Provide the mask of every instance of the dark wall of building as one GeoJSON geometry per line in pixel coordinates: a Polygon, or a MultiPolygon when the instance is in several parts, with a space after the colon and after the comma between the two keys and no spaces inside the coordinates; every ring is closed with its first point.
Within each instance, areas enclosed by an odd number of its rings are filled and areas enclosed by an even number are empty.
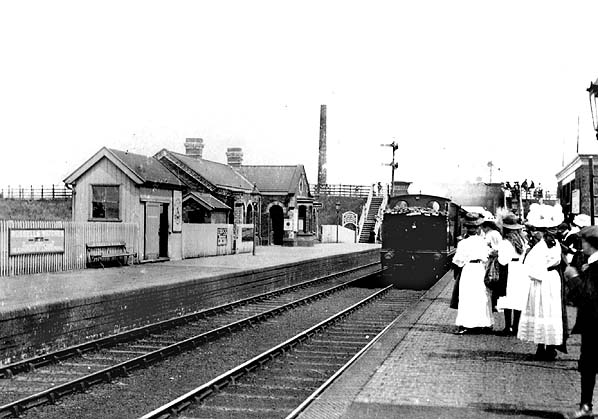
{"type": "Polygon", "coordinates": [[[365,204],[368,198],[344,197],[324,195],[320,195],[316,202],[322,202],[323,206],[318,211],[320,223],[322,225],[329,225],[336,224],[336,218],[337,216],[335,206],[337,202],[340,204],[339,216],[348,211],[354,211],[359,217],[361,216],[362,208],[365,204]]]}
{"type": "MultiPolygon", "coordinates": [[[[560,199],[565,215],[569,215],[572,210],[572,191],[576,189],[580,189],[580,212],[589,215],[590,213],[590,170],[588,164],[585,164],[575,170],[575,179],[563,185],[560,181],[557,186],[557,195],[560,199]]],[[[598,209],[596,197],[598,194],[598,181],[597,177],[598,173],[598,165],[594,164],[593,170],[594,176],[594,205],[595,211],[598,209]]]]}
{"type": "Polygon", "coordinates": [[[36,220],[59,221],[71,221],[72,217],[72,199],[62,200],[22,200],[0,199],[0,219],[9,220],[36,220]]]}

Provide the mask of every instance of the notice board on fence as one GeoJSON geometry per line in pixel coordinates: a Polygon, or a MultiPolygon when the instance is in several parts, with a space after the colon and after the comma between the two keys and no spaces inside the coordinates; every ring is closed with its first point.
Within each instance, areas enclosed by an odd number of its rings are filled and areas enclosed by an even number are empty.
{"type": "Polygon", "coordinates": [[[217,228],[217,246],[226,246],[227,244],[228,229],[226,228],[217,228]]]}
{"type": "Polygon", "coordinates": [[[64,229],[9,229],[9,256],[34,254],[53,253],[64,253],[65,245],[65,236],[64,229]]]}

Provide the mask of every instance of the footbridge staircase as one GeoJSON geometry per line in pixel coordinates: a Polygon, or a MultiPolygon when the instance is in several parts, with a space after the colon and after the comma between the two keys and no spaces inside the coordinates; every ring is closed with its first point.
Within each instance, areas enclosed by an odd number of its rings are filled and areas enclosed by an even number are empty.
{"type": "Polygon", "coordinates": [[[366,203],[363,208],[359,223],[359,243],[371,243],[376,241],[375,238],[376,237],[382,220],[383,214],[387,201],[387,195],[385,194],[373,195],[373,187],[368,196],[366,203]]]}

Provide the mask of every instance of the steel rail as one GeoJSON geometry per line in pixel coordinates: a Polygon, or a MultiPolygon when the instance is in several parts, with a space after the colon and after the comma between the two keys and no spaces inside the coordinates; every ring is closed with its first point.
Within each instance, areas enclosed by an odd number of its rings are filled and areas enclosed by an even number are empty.
{"type": "Polygon", "coordinates": [[[104,382],[109,382],[114,378],[128,375],[130,371],[148,366],[162,360],[168,356],[176,355],[184,351],[191,350],[201,344],[268,319],[295,307],[306,304],[313,300],[317,300],[346,288],[351,284],[376,273],[367,273],[357,278],[300,299],[220,327],[212,330],[131,359],[93,373],[68,382],[20,399],[0,407],[0,418],[11,417],[16,417],[25,411],[44,404],[51,403],[64,396],[78,391],[83,392],[93,385],[104,382]]]}
{"type": "Polygon", "coordinates": [[[258,368],[267,362],[272,360],[276,357],[285,353],[319,332],[343,319],[355,311],[385,294],[393,288],[393,285],[389,285],[339,313],[336,314],[280,344],[272,348],[196,388],[160,407],[144,415],[139,419],[164,419],[175,417],[192,404],[200,401],[230,384],[234,384],[237,379],[258,368]]]}
{"type": "Polygon", "coordinates": [[[318,388],[309,396],[295,409],[283,419],[295,419],[329,387],[332,383],[361,357],[392,327],[402,318],[403,314],[400,314],[396,319],[389,324],[382,330],[357,353],[348,361],[331,376],[318,388]]]}
{"type": "Polygon", "coordinates": [[[169,319],[91,341],[75,345],[46,354],[30,358],[0,367],[0,378],[8,379],[19,373],[30,372],[36,368],[56,363],[72,357],[79,356],[85,353],[109,347],[124,342],[144,337],[153,333],[184,325],[204,318],[242,306],[270,298],[328,280],[336,276],[346,275],[352,272],[379,264],[378,261],[365,265],[306,281],[276,290],[238,300],[171,319],[169,319]]]}

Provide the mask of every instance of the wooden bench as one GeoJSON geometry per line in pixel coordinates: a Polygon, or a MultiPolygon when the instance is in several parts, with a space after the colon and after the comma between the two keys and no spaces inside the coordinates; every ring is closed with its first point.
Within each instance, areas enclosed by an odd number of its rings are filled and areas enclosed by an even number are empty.
{"type": "Polygon", "coordinates": [[[133,257],[133,263],[138,254],[136,253],[127,251],[125,242],[99,242],[97,243],[90,243],[86,244],[86,248],[89,265],[99,264],[104,269],[104,261],[114,260],[118,262],[120,266],[122,266],[121,259],[124,260],[124,264],[128,264],[129,257],[133,257]]]}

